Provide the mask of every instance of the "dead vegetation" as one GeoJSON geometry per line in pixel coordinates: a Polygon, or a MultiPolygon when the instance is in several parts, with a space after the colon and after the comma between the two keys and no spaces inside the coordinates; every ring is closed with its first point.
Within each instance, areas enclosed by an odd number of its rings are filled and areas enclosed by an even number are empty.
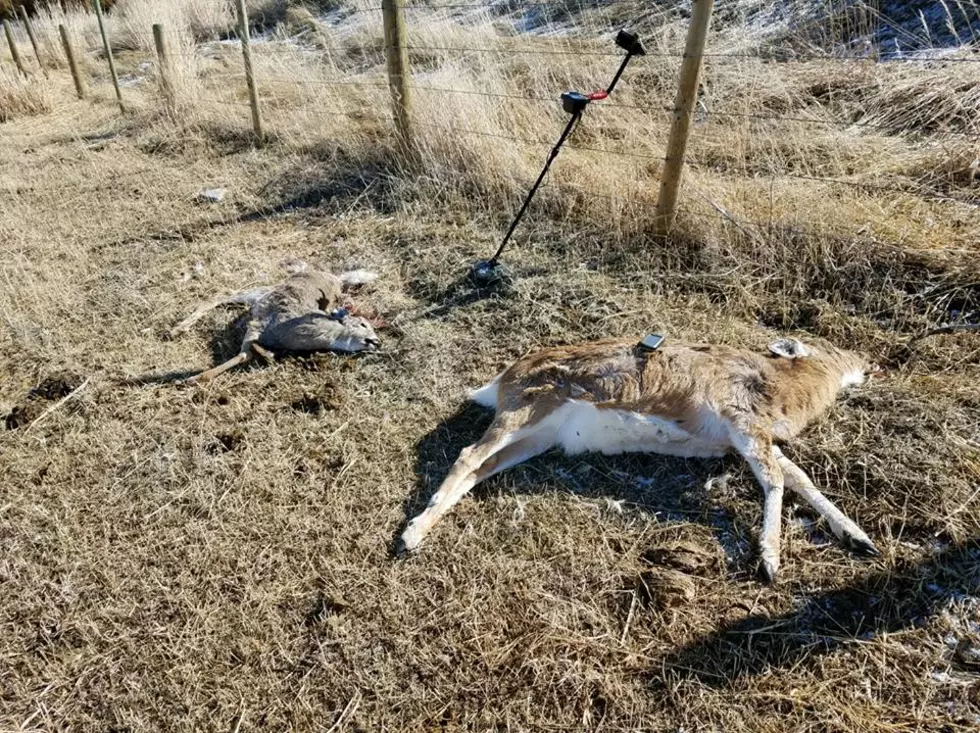
{"type": "MultiPolygon", "coordinates": [[[[652,209],[669,118],[655,108],[671,104],[677,59],[652,55],[631,69],[611,103],[591,110],[570,145],[625,153],[564,150],[514,243],[515,284],[495,294],[474,293],[459,281],[469,264],[491,252],[564,120],[555,103],[418,90],[420,168],[408,169],[395,155],[376,14],[349,15],[318,49],[272,40],[255,49],[271,142],[252,147],[237,47],[214,43],[195,47],[180,116],[163,115],[146,44],[118,56],[132,114],[119,117],[89,19],[71,16],[90,53],[94,102],[76,102],[67,73],[51,73],[53,107],[5,122],[0,140],[0,414],[7,416],[0,443],[0,729],[36,730],[346,729],[350,730],[973,731],[980,715],[979,642],[980,342],[966,330],[908,342],[936,324],[976,322],[980,302],[975,124],[979,63],[901,65],[714,59],[705,73],[706,118],[694,129],[681,218],[669,242],[651,237],[652,209]],[[889,369],[852,395],[787,452],[874,539],[884,555],[874,562],[848,557],[804,508],[787,508],[782,584],[757,584],[752,547],[761,504],[752,476],[736,461],[544,456],[492,480],[449,519],[459,530],[435,534],[417,558],[395,563],[390,552],[405,520],[423,506],[459,452],[483,432],[490,418],[461,398],[531,347],[655,331],[680,339],[763,347],[775,334],[815,335],[866,352],[889,369]],[[205,297],[280,280],[289,257],[383,272],[362,306],[386,322],[383,350],[354,359],[320,355],[232,373],[207,388],[106,387],[111,378],[229,358],[240,344],[218,314],[189,338],[169,342],[161,336],[205,297]],[[93,383],[28,431],[27,424],[90,377],[93,383]],[[219,185],[230,192],[221,203],[201,204],[196,193],[219,185]],[[757,119],[756,114],[819,120],[825,124],[757,119]],[[846,179],[843,186],[793,176],[846,179]]],[[[567,86],[589,90],[609,79],[615,57],[427,52],[419,52],[418,86],[551,98],[567,86]]],[[[444,12],[413,25],[416,46],[521,48],[522,38],[444,12]]],[[[650,17],[648,49],[676,50],[684,21],[650,17]]],[[[534,48],[608,50],[602,41],[559,36],[527,40],[534,48]]],[[[593,38],[600,22],[575,12],[576,27],[593,38]]],[[[723,33],[712,49],[735,48],[723,33]]]]}
{"type": "Polygon", "coordinates": [[[0,123],[26,118],[50,112],[53,107],[48,86],[26,78],[11,66],[2,66],[0,70],[0,123]]]}

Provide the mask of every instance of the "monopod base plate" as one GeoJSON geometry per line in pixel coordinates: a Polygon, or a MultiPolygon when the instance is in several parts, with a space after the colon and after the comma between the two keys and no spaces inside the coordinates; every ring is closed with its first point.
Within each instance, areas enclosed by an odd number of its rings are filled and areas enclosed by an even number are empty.
{"type": "Polygon", "coordinates": [[[511,279],[511,273],[510,268],[499,262],[485,261],[481,261],[472,266],[469,272],[469,280],[478,286],[485,287],[507,282],[511,279]]]}

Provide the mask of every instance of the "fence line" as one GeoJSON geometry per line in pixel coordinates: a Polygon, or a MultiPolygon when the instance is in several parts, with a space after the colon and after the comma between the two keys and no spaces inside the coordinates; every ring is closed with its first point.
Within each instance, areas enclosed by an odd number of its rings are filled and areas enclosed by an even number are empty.
{"type": "MultiPolygon", "coordinates": [[[[422,11],[442,9],[479,8],[490,8],[503,10],[505,15],[520,12],[526,8],[545,7],[550,7],[554,8],[555,4],[553,0],[549,2],[525,2],[515,9],[499,2],[441,4],[437,5],[417,4],[407,4],[402,7],[407,10],[418,10],[422,11]]],[[[610,7],[617,4],[622,5],[624,0],[573,0],[564,0],[563,4],[576,6],[582,8],[610,7]]],[[[383,8],[379,7],[357,8],[343,11],[351,14],[365,12],[381,11],[383,8]]]]}
{"type": "MultiPolygon", "coordinates": [[[[818,60],[823,61],[885,64],[902,63],[940,64],[947,63],[980,63],[980,55],[973,57],[936,56],[932,57],[899,57],[883,59],[867,56],[845,56],[825,54],[800,54],[794,51],[766,52],[705,52],[689,55],[694,58],[748,59],[799,63],[818,60]]],[[[532,49],[517,47],[483,48],[459,46],[435,46],[410,44],[405,47],[411,51],[442,51],[451,52],[519,55],[587,56],[598,57],[621,57],[622,53],[607,51],[532,49]]],[[[657,58],[673,58],[682,59],[688,57],[683,52],[646,50],[645,56],[657,58]]],[[[310,56],[330,56],[325,52],[310,51],[303,54],[310,56]]],[[[391,47],[383,43],[371,47],[380,51],[386,50],[391,47]]],[[[572,36],[570,40],[585,41],[585,38],[572,36]]],[[[184,56],[199,56],[199,53],[184,54],[184,56]]],[[[534,39],[530,42],[540,42],[540,39],[534,39]]]]}
{"type": "MultiPolygon", "coordinates": [[[[980,207],[980,201],[972,201],[941,194],[917,184],[911,186],[895,186],[786,172],[760,172],[758,176],[771,180],[789,179],[844,186],[870,191],[877,191],[911,195],[973,207],[980,207]]],[[[437,129],[455,134],[470,135],[509,140],[531,146],[552,148],[554,141],[520,137],[503,133],[421,122],[416,122],[417,126],[429,129],[437,129]]],[[[558,100],[549,98],[412,85],[414,89],[433,92],[508,98],[557,104],[558,100]]],[[[667,156],[632,150],[628,151],[582,145],[568,144],[570,150],[666,162],[667,156]]],[[[260,83],[276,83],[292,85],[323,85],[386,88],[385,82],[351,82],[336,80],[318,80],[299,82],[289,79],[263,78],[260,83]]],[[[777,121],[795,121],[828,125],[839,124],[832,121],[814,120],[808,118],[780,117],[746,113],[709,112],[708,116],[715,115],[777,121]]],[[[683,163],[697,170],[716,173],[725,173],[714,166],[704,164],[696,158],[684,156],[683,163]]],[[[214,103],[228,106],[249,107],[249,102],[228,100],[195,98],[191,101],[203,104],[214,103]]],[[[649,111],[655,108],[638,105],[626,105],[602,102],[598,107],[634,108],[649,111]]],[[[861,123],[852,123],[841,127],[851,127],[888,128],[884,126],[861,123]]],[[[339,108],[331,108],[331,112],[355,119],[361,119],[339,108]]],[[[244,73],[233,73],[222,76],[242,79],[244,73]]],[[[655,110],[668,115],[671,111],[669,107],[655,110]]],[[[274,98],[264,97],[263,102],[274,101],[274,98]]]]}
{"type": "MultiPolygon", "coordinates": [[[[778,172],[764,173],[760,172],[759,178],[770,180],[789,179],[816,182],[831,185],[838,185],[873,191],[881,191],[928,198],[933,200],[959,204],[973,208],[980,208],[980,199],[972,201],[937,193],[918,184],[917,190],[906,187],[894,186],[833,178],[827,178],[787,172],[778,172]]],[[[437,129],[455,134],[506,139],[532,146],[551,147],[555,144],[551,141],[531,139],[500,133],[450,126],[418,122],[417,126],[432,129],[437,129]]],[[[635,151],[627,151],[568,144],[567,149],[666,162],[666,156],[635,151]]],[[[698,159],[686,156],[683,160],[684,164],[696,170],[714,173],[724,173],[709,165],[702,165],[698,159]]]]}
{"type": "MultiPolygon", "coordinates": [[[[689,48],[686,52],[648,51],[647,56],[693,60],[720,59],[754,59],[764,61],[813,61],[877,63],[906,62],[942,65],[949,63],[980,63],[980,57],[903,57],[883,59],[868,55],[852,56],[823,53],[800,53],[788,48],[733,52],[715,52],[689,48]]],[[[946,195],[925,184],[914,181],[889,185],[783,171],[769,172],[760,171],[754,178],[780,182],[791,180],[849,187],[866,191],[892,193],[980,208],[980,201],[946,195]]],[[[529,55],[563,57],[622,57],[622,52],[552,48],[501,47],[497,48],[402,44],[385,41],[379,46],[372,44],[367,48],[383,53],[398,49],[420,52],[426,51],[465,54],[529,55]]],[[[897,130],[888,124],[820,119],[789,114],[783,115],[705,109],[702,118],[694,121],[695,125],[713,117],[826,126],[843,130],[864,129],[879,130],[895,135],[920,132],[897,130]]],[[[683,154],[675,156],[574,144],[574,137],[567,149],[605,155],[686,165],[701,171],[724,175],[727,171],[683,154]]],[[[436,94],[479,96],[559,105],[557,93],[554,98],[527,94],[459,89],[410,82],[405,90],[436,94]]],[[[528,139],[516,135],[433,123],[414,119],[406,101],[405,121],[422,128],[440,129],[455,135],[469,135],[509,140],[530,146],[553,147],[553,141],[528,139]]],[[[256,85],[325,86],[379,89],[391,86],[384,82],[352,81],[344,79],[299,80],[259,75],[256,85]]],[[[535,7],[553,7],[550,2],[531,2],[515,8],[494,3],[465,3],[438,5],[398,4],[405,10],[425,10],[463,8],[498,8],[508,14],[535,7]]],[[[691,114],[672,105],[633,104],[603,101],[596,105],[597,109],[630,109],[650,114],[679,116],[691,114]]],[[[255,120],[259,103],[275,102],[276,97],[260,97],[254,89],[254,102],[182,96],[192,102],[252,108],[255,120]]],[[[706,198],[721,213],[702,214],[679,206],[678,213],[722,218],[737,223],[737,219],[706,198]]],[[[957,136],[973,140],[978,134],[959,130],[945,130],[932,134],[939,138],[957,136]]],[[[625,198],[586,191],[572,184],[561,182],[544,186],[573,188],[590,195],[619,200],[625,198]]],[[[331,107],[331,113],[362,121],[364,114],[331,107]]],[[[599,0],[584,0],[579,7],[599,7],[610,4],[599,0]]],[[[251,78],[248,71],[223,75],[219,78],[251,78]]],[[[625,200],[646,204],[654,203],[652,198],[634,197],[625,200]]],[[[350,12],[383,11],[383,6],[356,9],[350,12]]],[[[304,58],[330,55],[324,52],[304,52],[304,58]]],[[[168,56],[202,57],[206,54],[195,52],[168,56]]],[[[377,115],[389,121],[397,119],[397,114],[377,115]]],[[[741,178],[748,173],[733,171],[732,178],[741,178]]],[[[83,88],[76,79],[80,97],[83,88]]],[[[247,28],[237,34],[244,38],[247,28]]],[[[256,123],[257,136],[262,135],[256,123]]],[[[749,226],[758,222],[745,221],[749,226]]]]}
{"type": "MultiPolygon", "coordinates": [[[[776,218],[764,221],[742,218],[733,214],[726,209],[718,210],[718,205],[701,195],[716,211],[699,211],[685,207],[679,207],[676,214],[709,220],[718,221],[735,226],[751,236],[746,227],[754,227],[760,231],[771,232],[775,229],[797,231],[803,233],[817,233],[823,236],[829,236],[855,239],[853,230],[832,228],[794,219],[776,218]]],[[[628,203],[636,203],[652,206],[656,200],[652,198],[646,199],[619,194],[609,194],[597,191],[572,183],[544,183],[541,187],[559,190],[567,188],[590,198],[628,203]]],[[[882,247],[902,252],[908,252],[907,246],[900,247],[876,239],[864,237],[857,240],[866,246],[882,247]]]]}
{"type": "MultiPolygon", "coordinates": [[[[842,131],[856,128],[883,131],[891,135],[914,134],[924,134],[913,130],[896,130],[893,125],[865,122],[851,122],[784,115],[770,115],[755,113],[732,112],[707,108],[703,114],[704,120],[715,116],[787,123],[813,124],[837,128],[842,131]]],[[[446,88],[412,83],[412,89],[427,92],[504,98],[560,105],[560,97],[542,97],[509,93],[446,88]]],[[[263,77],[260,81],[264,84],[277,84],[293,86],[345,86],[369,88],[387,88],[388,84],[384,82],[364,82],[328,79],[299,81],[280,77],[263,77]]],[[[668,105],[660,107],[647,105],[631,104],[602,101],[594,110],[613,109],[631,109],[643,112],[670,115],[677,111],[668,105]]],[[[930,134],[951,137],[965,137],[974,139],[980,135],[980,128],[975,132],[955,130],[945,130],[930,134]]],[[[220,78],[245,78],[245,73],[222,74],[220,78]]],[[[185,78],[198,79],[194,76],[185,78]]]]}
{"type": "MultiPolygon", "coordinates": [[[[793,51],[767,52],[758,51],[752,52],[715,52],[707,51],[691,54],[667,51],[647,51],[645,55],[660,58],[695,58],[752,59],[758,60],[801,63],[811,61],[849,62],[882,64],[897,63],[980,63],[980,56],[976,57],[899,57],[884,59],[867,56],[847,56],[811,53],[805,54],[793,51]]],[[[425,51],[448,51],[470,53],[480,53],[534,55],[619,57],[623,54],[614,52],[563,50],[546,50],[515,48],[481,48],[450,46],[429,46],[409,45],[408,50],[425,51]]],[[[570,37],[574,40],[585,40],[580,37],[570,37]]]]}
{"type": "MultiPolygon", "coordinates": [[[[436,129],[457,134],[465,134],[510,140],[530,145],[550,148],[554,146],[554,141],[529,139],[503,133],[497,133],[443,125],[432,123],[417,123],[418,126],[432,129],[436,129]]],[[[566,149],[635,158],[663,161],[665,156],[631,151],[626,151],[571,144],[567,144],[563,147],[566,149]]]]}
{"type": "MultiPolygon", "coordinates": [[[[846,230],[814,225],[810,222],[777,218],[765,221],[741,218],[728,211],[699,211],[681,206],[677,211],[678,215],[683,215],[710,220],[717,220],[740,226],[751,226],[764,230],[776,228],[806,231],[817,231],[822,234],[843,237],[851,236],[853,232],[846,230]]],[[[541,187],[560,192],[569,189],[590,198],[626,204],[638,204],[652,207],[656,202],[656,198],[640,196],[635,193],[605,193],[570,182],[561,182],[543,183],[541,187]]],[[[158,170],[154,168],[144,168],[140,170],[113,172],[109,181],[85,187],[72,189],[73,193],[89,193],[106,189],[128,179],[158,174],[158,170]]],[[[53,190],[62,190],[63,186],[20,186],[0,189],[2,195],[21,195],[27,193],[42,193],[53,190]]],[[[432,183],[446,183],[442,179],[425,175],[425,179],[432,183]]],[[[879,246],[892,246],[876,240],[864,239],[867,243],[879,246]]],[[[699,194],[715,208],[719,207],[703,194],[699,194]]],[[[465,177],[458,175],[458,181],[467,181],[465,177]]]]}

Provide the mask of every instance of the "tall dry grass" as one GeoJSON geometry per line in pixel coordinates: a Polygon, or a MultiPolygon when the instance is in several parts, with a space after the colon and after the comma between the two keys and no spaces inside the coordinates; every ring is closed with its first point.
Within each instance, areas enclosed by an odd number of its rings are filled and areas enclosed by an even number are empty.
{"type": "Polygon", "coordinates": [[[54,107],[54,97],[52,88],[47,84],[39,80],[25,77],[11,64],[0,64],[0,123],[49,113],[54,107]]]}
{"type": "MultiPolygon", "coordinates": [[[[94,14],[76,7],[66,9],[57,4],[49,4],[37,9],[37,13],[32,22],[42,54],[47,62],[55,66],[67,66],[58,29],[59,25],[65,25],[77,51],[89,51],[100,47],[101,42],[97,20],[94,14]]],[[[113,36],[114,26],[113,19],[111,15],[106,20],[109,33],[113,36]]]]}
{"type": "MultiPolygon", "coordinates": [[[[700,114],[691,139],[682,207],[715,236],[744,235],[731,221],[808,224],[838,232],[859,231],[911,243],[964,242],[962,221],[974,221],[972,210],[943,199],[975,177],[973,136],[980,109],[976,63],[882,64],[852,59],[773,64],[754,53],[793,38],[830,53],[867,31],[870,9],[847,2],[802,3],[798,15],[831,18],[833,22],[787,24],[791,9],[760,0],[721,6],[703,72],[700,114]],[[911,201],[923,193],[945,212],[927,232],[915,221],[921,209],[911,201]],[[839,205],[844,188],[812,179],[844,180],[852,185],[846,208],[839,205]],[[821,26],[818,36],[808,35],[811,24],[821,26]]],[[[546,9],[548,23],[519,34],[509,21],[533,15],[480,7],[408,12],[417,153],[410,178],[400,173],[386,82],[380,12],[371,4],[347,5],[364,11],[316,20],[306,12],[300,30],[286,3],[253,2],[251,12],[283,21],[253,48],[263,108],[275,137],[294,152],[321,146],[343,152],[344,163],[387,168],[404,197],[434,195],[448,206],[470,208],[502,223],[519,202],[565,121],[556,98],[564,89],[590,90],[604,86],[618,63],[608,13],[633,6],[546,9]]],[[[591,107],[555,166],[537,205],[550,216],[602,223],[602,230],[619,244],[649,233],[687,20],[668,7],[657,6],[655,14],[642,16],[643,40],[651,54],[633,64],[612,100],[591,107]]],[[[236,46],[213,42],[234,28],[234,10],[228,1],[121,0],[109,18],[113,45],[153,59],[152,24],[163,23],[170,52],[169,87],[162,104],[187,127],[247,116],[244,76],[236,46]]],[[[46,39],[57,22],[67,22],[94,55],[99,45],[90,14],[51,10],[40,25],[46,39]]]]}

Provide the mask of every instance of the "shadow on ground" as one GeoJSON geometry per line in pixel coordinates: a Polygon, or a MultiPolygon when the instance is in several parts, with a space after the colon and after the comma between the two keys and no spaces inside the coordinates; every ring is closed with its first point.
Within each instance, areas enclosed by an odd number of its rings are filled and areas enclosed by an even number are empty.
{"type": "Polygon", "coordinates": [[[459,278],[447,286],[443,287],[419,280],[409,282],[406,287],[409,293],[426,304],[417,317],[423,319],[438,319],[446,316],[456,310],[483,302],[490,308],[504,308],[504,302],[514,296],[514,292],[508,283],[501,283],[490,286],[482,286],[473,283],[464,271],[459,278]]]}
{"type": "Polygon", "coordinates": [[[653,686],[660,687],[686,680],[694,680],[715,688],[728,687],[747,677],[771,671],[792,669],[819,656],[879,635],[922,626],[950,601],[980,594],[980,540],[975,539],[951,546],[922,563],[907,562],[866,577],[859,582],[812,596],[795,612],[774,618],[763,615],[748,616],[670,654],[651,675],[653,686]]]}
{"type": "Polygon", "coordinates": [[[147,240],[191,242],[210,231],[224,227],[261,221],[295,212],[320,210],[324,214],[340,213],[362,205],[377,213],[391,213],[396,208],[395,197],[391,187],[394,171],[380,161],[360,161],[347,166],[327,171],[317,166],[310,170],[298,167],[291,168],[265,184],[258,193],[268,203],[221,217],[205,211],[198,220],[177,228],[168,228],[123,238],[106,246],[112,247],[136,244],[147,240]]]}

